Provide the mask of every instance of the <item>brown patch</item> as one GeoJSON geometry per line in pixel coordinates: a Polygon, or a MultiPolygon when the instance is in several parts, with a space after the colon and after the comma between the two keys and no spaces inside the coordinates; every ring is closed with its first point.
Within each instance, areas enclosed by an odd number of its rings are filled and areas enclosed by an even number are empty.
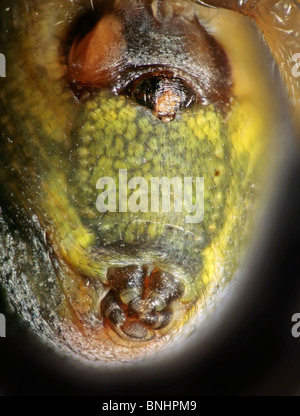
{"type": "Polygon", "coordinates": [[[155,338],[160,338],[170,331],[170,327],[174,311],[172,308],[174,301],[179,300],[184,292],[183,284],[174,278],[171,274],[156,268],[149,267],[145,264],[143,267],[137,266],[113,267],[108,268],[107,277],[109,284],[111,288],[101,302],[100,311],[103,318],[104,326],[116,332],[119,337],[128,341],[143,342],[148,342],[155,338]]]}
{"type": "Polygon", "coordinates": [[[232,77],[230,64],[223,48],[206,30],[198,20],[192,3],[183,1],[184,9],[166,0],[125,0],[112,3],[110,7],[99,14],[98,21],[92,20],[90,31],[85,24],[83,33],[77,24],[78,33],[73,33],[70,47],[67,53],[68,79],[71,87],[78,97],[93,97],[92,90],[107,89],[117,94],[122,94],[153,110],[154,114],[163,121],[172,121],[179,110],[189,107],[185,89],[187,87],[189,96],[195,96],[191,103],[197,103],[203,106],[213,104],[218,108],[226,110],[230,104],[232,96],[232,77]],[[153,90],[153,86],[159,78],[161,81],[166,73],[173,74],[171,78],[167,76],[170,82],[169,88],[163,87],[163,91],[153,90]],[[139,86],[138,97],[130,93],[133,84],[139,86]],[[149,97],[146,79],[150,82],[150,92],[155,98],[149,97]],[[177,85],[179,81],[184,88],[177,92],[177,85]],[[84,94],[84,89],[88,89],[88,94],[84,94]]]}
{"type": "Polygon", "coordinates": [[[173,121],[178,110],[178,108],[180,104],[180,96],[173,90],[167,90],[162,93],[157,99],[155,105],[155,113],[158,118],[165,122],[173,121]]]}
{"type": "Polygon", "coordinates": [[[70,84],[75,82],[75,84],[88,87],[98,85],[96,86],[105,88],[111,82],[111,69],[120,58],[125,47],[126,43],[122,35],[122,25],[119,19],[113,15],[109,15],[103,17],[91,31],[87,35],[82,38],[79,36],[75,39],[71,48],[68,59],[69,77],[70,84]]]}

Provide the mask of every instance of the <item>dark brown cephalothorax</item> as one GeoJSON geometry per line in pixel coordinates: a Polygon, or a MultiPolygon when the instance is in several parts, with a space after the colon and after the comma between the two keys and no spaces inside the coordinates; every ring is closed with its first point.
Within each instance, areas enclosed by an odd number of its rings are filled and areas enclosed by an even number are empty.
{"type": "Polygon", "coordinates": [[[232,83],[231,70],[227,57],[222,47],[205,29],[197,17],[193,3],[189,1],[179,2],[172,2],[168,0],[141,0],[137,1],[129,0],[103,1],[98,1],[86,24],[82,26],[79,22],[70,35],[67,57],[69,82],[78,97],[87,97],[86,91],[91,92],[97,89],[109,89],[118,94],[123,94],[134,99],[140,104],[150,108],[158,118],[164,121],[172,121],[179,110],[187,108],[197,103],[203,105],[213,104],[223,109],[230,103],[232,83]]]}

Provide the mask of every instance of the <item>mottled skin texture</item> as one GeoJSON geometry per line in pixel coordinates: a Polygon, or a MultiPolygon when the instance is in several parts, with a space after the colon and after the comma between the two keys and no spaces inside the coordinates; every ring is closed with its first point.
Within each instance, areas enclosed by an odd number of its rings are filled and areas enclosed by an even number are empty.
{"type": "Polygon", "coordinates": [[[155,117],[151,111],[122,96],[103,91],[81,104],[76,100],[66,81],[66,67],[60,53],[60,45],[81,5],[91,7],[88,1],[67,2],[43,4],[36,1],[22,1],[3,13],[3,43],[8,65],[8,78],[1,81],[0,97],[2,134],[0,139],[2,155],[0,162],[2,204],[18,226],[16,231],[8,221],[2,223],[2,276],[13,305],[23,312],[23,317],[35,325],[40,322],[40,331],[60,345],[65,344],[77,354],[92,359],[127,361],[145,354],[170,340],[205,304],[215,292],[233,277],[247,241],[254,207],[259,174],[259,163],[264,151],[267,122],[262,117],[261,104],[255,105],[256,93],[240,102],[234,97],[229,113],[225,115],[211,106],[196,106],[179,113],[173,123],[165,123],[155,117]],[[99,303],[108,290],[106,273],[109,266],[150,264],[174,275],[184,286],[184,293],[172,306],[173,318],[168,326],[155,334],[154,339],[142,345],[122,339],[109,327],[104,327],[99,303]],[[103,176],[117,177],[118,169],[127,169],[130,176],[204,177],[205,183],[205,217],[200,224],[184,224],[184,214],[129,213],[101,214],[96,210],[96,181],[103,176]],[[33,320],[31,309],[26,306],[26,298],[31,292],[36,299],[32,307],[37,317],[33,320]],[[23,280],[20,290],[16,282],[23,280]],[[22,296],[15,296],[16,291],[23,292],[22,296]],[[17,290],[10,290],[14,284],[17,290]]]}

